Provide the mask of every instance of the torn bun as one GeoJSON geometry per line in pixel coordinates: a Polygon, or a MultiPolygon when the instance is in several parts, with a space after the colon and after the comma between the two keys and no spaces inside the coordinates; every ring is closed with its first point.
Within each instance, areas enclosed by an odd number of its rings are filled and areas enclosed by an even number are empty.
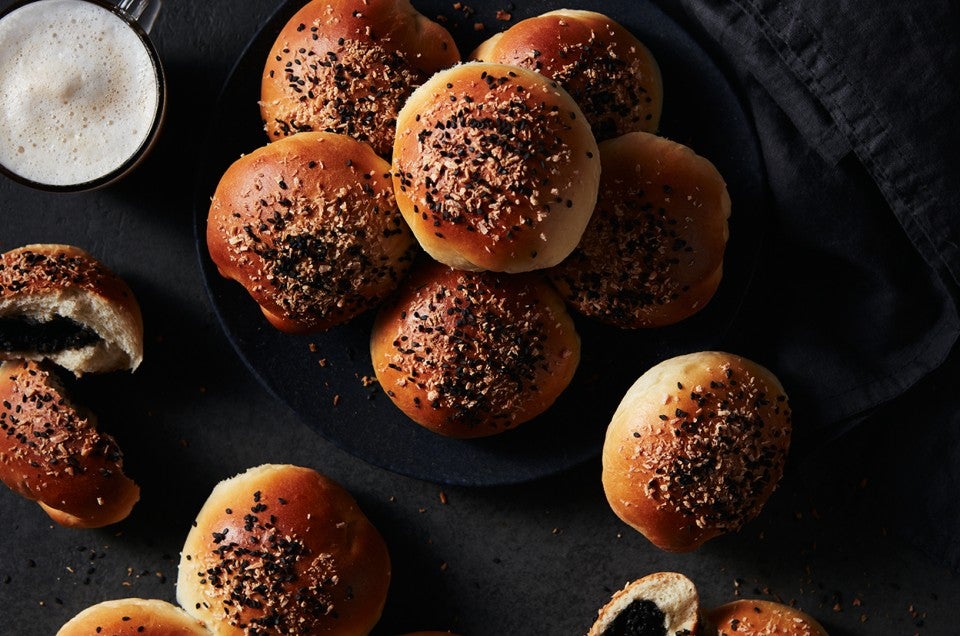
{"type": "Polygon", "coordinates": [[[55,636],[211,636],[211,632],[181,609],[165,601],[130,598],[103,602],[85,609],[61,627],[55,636]]]}
{"type": "Polygon", "coordinates": [[[206,237],[210,256],[222,275],[243,285],[272,325],[283,331],[297,333],[322,331],[347,321],[381,302],[398,284],[412,262],[417,245],[396,206],[390,175],[390,166],[366,145],[348,137],[327,133],[300,133],[262,147],[232,163],[220,180],[209,208],[206,237]]]}
{"type": "Polygon", "coordinates": [[[651,134],[635,132],[599,144],[602,165],[601,186],[596,209],[579,245],[570,256],[548,274],[570,305],[584,315],[621,328],[653,328],[674,324],[700,311],[714,295],[721,281],[731,203],[724,180],[712,163],[681,144],[651,134]]]}
{"type": "Polygon", "coordinates": [[[741,599],[708,611],[706,615],[719,636],[765,636],[772,635],[795,636],[827,636],[826,630],[811,616],[790,606],[768,601],[741,599]]]}
{"type": "Polygon", "coordinates": [[[69,245],[42,244],[24,246],[0,255],[0,359],[49,360],[77,374],[137,369],[143,357],[143,324],[139,306],[130,288],[114,273],[85,251],[69,245]]]}
{"type": "Polygon", "coordinates": [[[9,361],[0,364],[0,479],[16,492],[29,499],[37,501],[53,520],[64,526],[87,528],[107,526],[126,518],[139,498],[139,487],[123,473],[122,453],[112,437],[97,430],[95,416],[82,412],[69,401],[49,364],[30,361],[9,361]]]}
{"type": "Polygon", "coordinates": [[[182,549],[176,595],[181,606],[220,636],[241,636],[249,634],[295,634],[309,636],[320,634],[360,635],[369,633],[381,615],[390,581],[390,559],[383,539],[345,489],[313,470],[289,465],[262,465],[218,484],[200,511],[182,549]]]}
{"type": "Polygon", "coordinates": [[[586,636],[696,636],[702,633],[698,593],[692,581],[680,573],[660,572],[635,580],[613,595],[611,599],[599,612],[597,619],[586,636]]]}
{"type": "Polygon", "coordinates": [[[607,16],[591,11],[561,9],[521,21],[482,43],[471,55],[472,59],[518,66],[536,71],[559,82],[579,104],[599,141],[636,131],[654,132],[658,128],[662,107],[663,89],[659,67],[651,52],[628,30],[607,16]]]}
{"type": "Polygon", "coordinates": [[[412,91],[434,73],[460,61],[460,56],[452,37],[443,27],[420,14],[408,0],[313,0],[302,7],[283,28],[267,58],[262,79],[260,109],[270,141],[303,131],[321,131],[344,134],[370,144],[379,155],[389,157],[393,144],[397,113],[412,91]]]}
{"type": "Polygon", "coordinates": [[[713,537],[737,530],[758,515],[782,476],[791,436],[791,413],[786,395],[778,379],[767,369],[740,356],[719,352],[699,352],[666,360],[647,371],[629,388],[608,426],[602,451],[602,484],[609,503],[615,514],[663,550],[679,552],[691,551],[713,537]]]}
{"type": "Polygon", "coordinates": [[[534,72],[512,66],[473,62],[442,71],[416,90],[399,113],[393,162],[396,202],[422,247],[435,259],[457,269],[521,272],[553,266],[567,256],[579,241],[596,203],[600,166],[596,141],[578,105],[557,83],[534,72]]]}
{"type": "Polygon", "coordinates": [[[510,275],[488,272],[465,272],[430,261],[417,268],[394,297],[378,312],[371,337],[371,358],[379,383],[394,403],[409,417],[432,432],[464,439],[501,433],[535,417],[547,409],[571,381],[579,361],[580,342],[573,323],[561,299],[545,279],[534,274],[510,275]]]}

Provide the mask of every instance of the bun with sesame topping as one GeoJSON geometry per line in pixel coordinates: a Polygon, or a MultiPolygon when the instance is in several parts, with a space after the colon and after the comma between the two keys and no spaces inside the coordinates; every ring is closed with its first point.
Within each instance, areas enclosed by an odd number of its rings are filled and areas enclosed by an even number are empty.
{"type": "Polygon", "coordinates": [[[9,361],[0,365],[0,479],[16,492],[38,503],[54,521],[64,526],[87,528],[106,526],[126,518],[139,498],[139,487],[123,473],[122,454],[112,436],[97,432],[95,416],[83,413],[68,400],[60,383],[47,362],[9,361]]]}
{"type": "Polygon", "coordinates": [[[625,394],[608,427],[602,451],[602,484],[610,506],[617,515],[661,549],[677,552],[692,551],[709,539],[739,529],[758,514],[781,478],[791,436],[791,414],[786,394],[778,379],[767,369],[745,358],[723,352],[699,352],[665,360],[644,373],[625,394]]]}
{"type": "Polygon", "coordinates": [[[536,71],[559,82],[572,96],[582,109],[598,141],[635,131],[655,132],[658,128],[662,106],[663,90],[659,66],[650,51],[629,31],[607,16],[592,11],[561,9],[521,21],[482,43],[471,55],[471,59],[519,66],[536,71]]]}
{"type": "Polygon", "coordinates": [[[420,14],[408,0],[312,0],[297,12],[281,31],[267,59],[263,73],[260,107],[270,141],[300,132],[323,131],[344,134],[370,144],[379,155],[389,157],[393,144],[397,114],[409,95],[432,74],[461,60],[453,38],[443,27],[420,14]]]}
{"type": "Polygon", "coordinates": [[[681,574],[672,572],[658,572],[633,581],[614,594],[610,601],[599,611],[597,619],[586,636],[695,636],[702,633],[698,593],[692,581],[681,574]]]}
{"type": "Polygon", "coordinates": [[[457,269],[521,272],[553,266],[567,256],[578,243],[596,204],[600,164],[595,138],[577,103],[556,82],[530,70],[499,64],[471,62],[440,72],[415,91],[399,114],[393,160],[393,176],[398,205],[422,247],[435,259],[457,269]]]}
{"type": "Polygon", "coordinates": [[[647,133],[635,132],[599,144],[602,164],[601,186],[597,206],[580,244],[564,262],[549,271],[550,277],[567,301],[580,313],[620,328],[651,328],[674,324],[700,311],[714,295],[721,281],[731,203],[724,180],[712,163],[681,144],[647,133]]]}
{"type": "Polygon", "coordinates": [[[218,484],[200,511],[181,551],[177,589],[177,602],[219,636],[296,634],[300,636],[367,634],[378,621],[383,609],[390,580],[390,559],[382,537],[345,489],[313,470],[289,465],[262,465],[218,484]]]}
{"type": "Polygon", "coordinates": [[[221,178],[211,203],[207,224],[207,244],[211,258],[223,276],[241,283],[276,329],[297,333],[320,331],[342,323],[376,305],[395,288],[408,269],[416,250],[416,242],[397,208],[392,189],[389,164],[374,153],[369,146],[345,136],[328,133],[299,133],[258,149],[234,162],[221,178]]]}
{"type": "Polygon", "coordinates": [[[165,601],[130,598],[103,602],[85,609],[61,627],[55,636],[210,636],[211,632],[181,609],[165,601]]]}
{"type": "Polygon", "coordinates": [[[49,360],[77,374],[137,369],[143,357],[143,324],[139,306],[129,287],[114,273],[87,252],[69,245],[41,244],[26,246],[9,251],[0,256],[0,360],[49,360]]]}
{"type": "Polygon", "coordinates": [[[783,604],[767,601],[741,599],[706,612],[707,618],[720,636],[827,636],[827,632],[814,618],[799,610],[783,604]]]}
{"type": "Polygon", "coordinates": [[[571,381],[580,359],[580,342],[573,323],[561,299],[545,279],[534,274],[511,275],[489,272],[463,272],[431,261],[416,269],[397,294],[378,314],[371,337],[371,357],[379,383],[394,403],[410,418],[430,430],[450,437],[470,438],[494,435],[526,422],[546,410],[571,381]]]}

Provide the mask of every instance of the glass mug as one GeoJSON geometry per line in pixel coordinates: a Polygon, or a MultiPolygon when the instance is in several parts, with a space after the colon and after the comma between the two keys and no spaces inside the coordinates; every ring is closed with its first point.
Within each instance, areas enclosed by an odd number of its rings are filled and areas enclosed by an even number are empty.
{"type": "Polygon", "coordinates": [[[29,0],[15,4],[0,14],[0,171],[18,182],[46,191],[71,192],[96,189],[113,183],[133,170],[151,150],[158,136],[166,108],[166,84],[160,58],[147,33],[153,25],[160,8],[161,0],[29,0]]]}

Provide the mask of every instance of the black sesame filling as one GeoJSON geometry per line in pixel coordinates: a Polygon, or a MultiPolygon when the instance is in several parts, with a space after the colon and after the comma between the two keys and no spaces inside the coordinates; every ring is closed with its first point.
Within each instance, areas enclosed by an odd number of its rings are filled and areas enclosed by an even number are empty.
{"type": "Polygon", "coordinates": [[[78,349],[96,343],[101,339],[95,331],[69,318],[57,316],[48,321],[39,321],[29,316],[9,316],[0,318],[0,352],[34,351],[43,354],[54,354],[65,350],[78,349]]]}
{"type": "Polygon", "coordinates": [[[602,636],[667,636],[666,621],[666,615],[653,601],[646,599],[638,599],[633,601],[621,611],[604,631],[602,636]]]}

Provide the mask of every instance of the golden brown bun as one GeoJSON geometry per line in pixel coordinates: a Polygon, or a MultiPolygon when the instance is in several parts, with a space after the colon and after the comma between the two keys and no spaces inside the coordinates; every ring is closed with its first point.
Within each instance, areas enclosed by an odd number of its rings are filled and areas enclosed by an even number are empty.
{"type": "Polygon", "coordinates": [[[437,260],[458,269],[521,272],[553,266],[567,256],[578,243],[595,205],[600,168],[597,145],[579,107],[557,83],[529,70],[503,65],[474,62],[463,64],[435,75],[409,98],[399,116],[393,167],[397,203],[422,247],[437,260]]]}
{"type": "Polygon", "coordinates": [[[321,634],[352,636],[368,633],[381,616],[390,580],[390,561],[385,542],[345,489],[313,470],[289,465],[263,465],[217,484],[199,513],[182,550],[177,590],[178,601],[191,615],[203,621],[218,636],[297,634],[303,636],[321,634]]]}
{"type": "Polygon", "coordinates": [[[573,323],[561,299],[544,279],[534,274],[510,275],[487,272],[462,272],[434,262],[425,262],[414,271],[397,294],[378,314],[371,337],[371,358],[380,385],[403,412],[422,426],[444,435],[461,438],[488,436],[512,428],[545,411],[570,382],[579,363],[580,343],[573,323]]]}
{"type": "Polygon", "coordinates": [[[135,370],[143,358],[143,324],[139,306],[130,288],[115,274],[85,251],[69,245],[39,244],[14,249],[0,256],[0,359],[13,360],[26,359],[35,360],[48,359],[78,375],[89,372],[104,372],[124,369],[135,370]],[[70,330],[66,340],[56,343],[43,334],[43,326],[70,330]]]}
{"type": "Polygon", "coordinates": [[[719,636],[827,636],[826,630],[813,618],[800,610],[784,605],[768,601],[742,599],[711,610],[706,613],[708,619],[715,627],[719,636]]]}
{"type": "Polygon", "coordinates": [[[514,65],[537,71],[559,82],[573,97],[583,110],[598,140],[605,140],[632,131],[654,132],[658,128],[662,106],[663,89],[659,67],[651,52],[629,31],[605,15],[589,11],[561,9],[518,22],[507,30],[488,39],[473,52],[471,59],[514,65]]]}
{"type": "Polygon", "coordinates": [[[233,162],[221,179],[212,200],[207,224],[207,244],[212,259],[224,277],[241,282],[275,328],[288,332],[306,332],[324,330],[348,320],[379,303],[398,284],[411,263],[417,245],[395,204],[388,164],[366,145],[345,136],[326,133],[299,133],[259,149],[233,162]]]}
{"type": "Polygon", "coordinates": [[[280,33],[267,59],[263,75],[260,109],[270,141],[298,132],[314,130],[345,134],[368,143],[382,156],[389,156],[393,144],[397,113],[414,88],[435,72],[459,62],[460,56],[452,37],[443,27],[417,12],[408,0],[315,0],[308,3],[293,16],[280,33]]]}
{"type": "Polygon", "coordinates": [[[202,623],[192,618],[181,609],[165,601],[130,598],[103,602],[85,609],[61,627],[56,636],[210,636],[211,632],[204,627],[202,623]]]}
{"type": "Polygon", "coordinates": [[[647,133],[636,132],[599,144],[602,162],[601,186],[596,209],[577,249],[565,261],[549,272],[552,281],[571,305],[582,314],[622,328],[658,327],[673,324],[690,316],[703,308],[715,293],[721,281],[731,204],[724,180],[712,163],[681,144],[647,133]]]}
{"type": "Polygon", "coordinates": [[[608,427],[602,452],[602,483],[611,508],[621,519],[645,535],[655,545],[667,551],[691,551],[715,536],[739,529],[758,514],[781,478],[791,436],[791,413],[782,385],[770,371],[742,357],[722,352],[699,352],[665,360],[642,375],[624,396],[608,427]]]}
{"type": "Polygon", "coordinates": [[[658,572],[634,581],[615,593],[610,601],[600,610],[596,621],[588,632],[588,636],[618,636],[622,634],[654,634],[695,636],[701,633],[701,626],[698,594],[692,581],[681,574],[670,572],[658,572]]]}
{"type": "Polygon", "coordinates": [[[123,474],[121,453],[114,439],[97,431],[95,416],[79,412],[69,401],[48,363],[28,361],[9,361],[0,364],[0,479],[16,492],[29,499],[36,500],[55,522],[72,527],[101,527],[125,519],[139,498],[139,487],[123,474]]]}

